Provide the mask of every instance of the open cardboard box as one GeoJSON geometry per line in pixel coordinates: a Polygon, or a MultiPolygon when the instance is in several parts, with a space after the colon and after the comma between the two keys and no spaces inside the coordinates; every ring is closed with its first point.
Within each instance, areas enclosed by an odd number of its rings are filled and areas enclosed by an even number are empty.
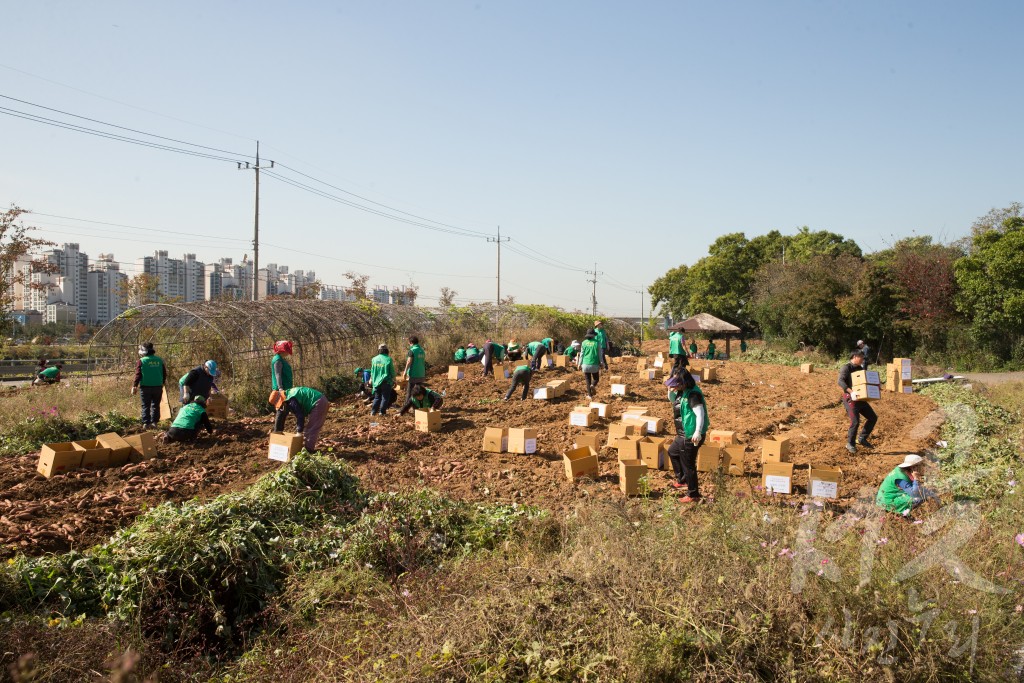
{"type": "Polygon", "coordinates": [[[37,471],[48,479],[57,474],[62,474],[79,468],[82,460],[82,451],[76,449],[71,442],[44,444],[41,449],[40,456],[37,466],[37,471]]]}
{"type": "Polygon", "coordinates": [[[597,478],[599,470],[597,453],[593,447],[587,446],[583,446],[571,450],[563,455],[563,461],[567,478],[572,481],[585,476],[597,478]]]}

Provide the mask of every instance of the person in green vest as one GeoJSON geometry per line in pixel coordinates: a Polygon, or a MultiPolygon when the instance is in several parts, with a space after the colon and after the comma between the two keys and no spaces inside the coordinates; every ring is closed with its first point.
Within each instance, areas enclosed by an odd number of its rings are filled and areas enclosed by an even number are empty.
{"type": "Polygon", "coordinates": [[[553,339],[549,337],[541,339],[541,342],[545,347],[549,356],[553,354],[555,350],[555,343],[553,339]]]}
{"type": "Polygon", "coordinates": [[[747,343],[744,337],[741,337],[740,342],[740,347],[741,353],[746,353],[747,349],[747,343]]]}
{"type": "Polygon", "coordinates": [[[575,358],[579,353],[581,347],[581,343],[577,340],[573,340],[570,345],[565,348],[563,355],[571,360],[575,358]]]}
{"type": "Polygon", "coordinates": [[[155,355],[154,345],[150,342],[145,342],[139,346],[138,350],[140,357],[136,369],[135,377],[131,392],[133,396],[138,391],[141,396],[141,420],[145,429],[153,428],[159,421],[160,415],[160,405],[166,381],[166,368],[162,359],[155,355]]]}
{"type": "Polygon", "coordinates": [[[465,346],[460,345],[456,350],[453,355],[453,361],[457,364],[461,364],[466,362],[466,351],[465,346]]]}
{"type": "Polygon", "coordinates": [[[688,347],[689,353],[691,358],[697,358],[698,348],[697,344],[695,339],[691,339],[688,347]]]}
{"type": "Polygon", "coordinates": [[[903,461],[887,475],[880,486],[876,496],[876,504],[887,511],[909,516],[911,510],[933,494],[923,488],[920,484],[924,461],[921,456],[914,454],[908,454],[903,461]]]}
{"type": "Polygon", "coordinates": [[[307,387],[295,387],[287,391],[278,390],[271,393],[268,402],[277,409],[275,420],[274,431],[279,432],[283,430],[288,413],[293,413],[296,417],[296,434],[301,434],[304,438],[304,448],[311,453],[316,450],[319,434],[325,422],[329,407],[328,399],[318,390],[307,387]]]}
{"type": "Polygon", "coordinates": [[[686,488],[688,493],[679,500],[683,503],[692,503],[701,500],[696,463],[697,452],[704,443],[710,425],[705,398],[690,373],[685,371],[678,375],[681,385],[676,389],[677,400],[673,406],[673,414],[677,435],[668,449],[668,453],[676,478],[670,485],[674,488],[679,489],[686,488]]]}
{"type": "Polygon", "coordinates": [[[586,332],[579,354],[578,364],[585,377],[587,398],[592,400],[597,390],[601,366],[600,361],[600,349],[595,329],[591,329],[586,332]]]}
{"type": "Polygon", "coordinates": [[[712,360],[716,359],[716,347],[713,339],[709,340],[706,356],[706,358],[712,360]]]}
{"type": "Polygon", "coordinates": [[[373,401],[371,409],[371,415],[386,415],[386,410],[391,404],[394,393],[395,367],[388,348],[384,343],[378,346],[378,354],[371,360],[370,382],[373,394],[373,401]]]}
{"type": "Polygon", "coordinates": [[[517,361],[522,360],[523,350],[520,344],[516,338],[511,338],[506,346],[506,350],[507,356],[510,361],[517,361]]]}
{"type": "Polygon", "coordinates": [[[425,353],[424,349],[420,346],[418,337],[414,335],[409,337],[409,347],[406,364],[402,375],[407,378],[407,398],[412,395],[412,390],[415,385],[425,381],[426,370],[425,353]]]}
{"type": "Polygon", "coordinates": [[[504,360],[507,348],[489,339],[483,345],[483,353],[482,362],[483,366],[482,377],[494,376],[493,369],[493,364],[504,360]]]}
{"type": "Polygon", "coordinates": [[[596,336],[596,340],[598,344],[600,359],[600,366],[606,370],[609,368],[606,356],[607,356],[609,345],[608,337],[603,325],[603,321],[597,320],[594,324],[594,331],[596,336]]]}
{"type": "Polygon", "coordinates": [[[547,352],[547,348],[542,341],[531,341],[526,346],[526,357],[530,362],[531,369],[535,371],[540,370],[542,361],[547,352]]]}
{"type": "Polygon", "coordinates": [[[526,400],[529,394],[529,389],[533,371],[529,365],[520,365],[515,368],[512,374],[510,387],[504,397],[503,401],[509,401],[516,387],[522,385],[522,392],[521,399],[526,400]]]}
{"type": "Polygon", "coordinates": [[[410,409],[425,410],[440,410],[443,404],[443,396],[440,394],[420,384],[415,389],[412,395],[407,400],[399,412],[400,416],[405,415],[410,409]]]}
{"type": "Polygon", "coordinates": [[[481,352],[473,342],[466,345],[466,363],[471,364],[479,361],[481,357],[481,352]]]}
{"type": "Polygon", "coordinates": [[[284,340],[275,342],[273,349],[275,353],[271,360],[272,390],[276,391],[279,390],[287,391],[293,387],[293,377],[292,368],[286,357],[292,355],[293,351],[293,346],[291,341],[284,340]]]}
{"type": "Polygon", "coordinates": [[[203,395],[198,395],[180,409],[171,426],[164,435],[164,440],[168,442],[188,442],[195,441],[201,428],[206,430],[212,436],[214,429],[205,408],[206,399],[203,395]]]}
{"type": "Polygon", "coordinates": [[[59,384],[61,380],[61,372],[63,365],[59,363],[53,366],[50,366],[38,372],[37,377],[33,382],[33,385],[54,384],[59,384]]]}
{"type": "Polygon", "coordinates": [[[681,331],[673,330],[669,336],[669,357],[673,359],[672,373],[675,373],[678,369],[684,365],[683,361],[686,355],[683,348],[683,336],[681,331]]]}

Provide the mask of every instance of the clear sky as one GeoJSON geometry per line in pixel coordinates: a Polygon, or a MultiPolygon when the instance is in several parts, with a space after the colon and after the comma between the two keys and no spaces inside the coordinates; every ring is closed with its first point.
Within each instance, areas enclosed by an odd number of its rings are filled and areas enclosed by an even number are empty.
{"type": "MultiPolygon", "coordinates": [[[[458,301],[495,299],[495,246],[480,237],[433,231],[362,211],[284,183],[292,180],[380,211],[430,225],[514,237],[502,251],[502,296],[589,311],[591,288],[586,271],[598,264],[598,310],[611,315],[639,315],[641,288],[679,263],[693,264],[723,232],[791,232],[801,225],[840,232],[872,251],[913,232],[954,240],[989,209],[1023,199],[1020,150],[1024,142],[1021,38],[1024,2],[783,2],[423,1],[295,2],[184,0],[177,2],[8,0],[3,7],[4,41],[0,56],[0,95],[230,153],[214,155],[245,161],[259,138],[264,156],[288,167],[261,181],[261,261],[315,270],[324,283],[344,285],[348,269],[368,274],[372,285],[419,285],[426,304],[446,285],[458,291],[458,301]]],[[[91,257],[107,251],[126,263],[159,248],[209,261],[251,253],[254,175],[226,162],[155,150],[3,115],[0,119],[0,204],[16,203],[39,214],[30,220],[55,242],[78,241],[91,257]]],[[[0,99],[0,107],[142,138],[9,99],[0,99]]]]}

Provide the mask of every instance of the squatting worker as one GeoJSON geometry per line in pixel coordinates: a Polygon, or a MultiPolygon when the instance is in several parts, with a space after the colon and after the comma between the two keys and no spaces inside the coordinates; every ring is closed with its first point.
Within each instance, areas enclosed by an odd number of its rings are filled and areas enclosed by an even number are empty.
{"type": "Polygon", "coordinates": [[[183,406],[179,411],[172,424],[164,436],[164,440],[170,442],[190,442],[196,440],[200,427],[212,435],[214,430],[205,408],[206,398],[198,394],[192,401],[183,406]]]}
{"type": "Polygon", "coordinates": [[[570,360],[575,359],[579,352],[581,347],[581,343],[577,340],[573,340],[564,350],[563,355],[570,360]]]}
{"type": "Polygon", "coordinates": [[[315,451],[319,435],[327,416],[329,405],[327,398],[318,390],[307,387],[294,387],[286,392],[278,390],[270,394],[269,401],[277,410],[275,421],[274,431],[281,432],[284,428],[286,416],[290,412],[296,416],[296,434],[301,434],[304,438],[304,448],[310,452],[315,451]]]}
{"type": "Polygon", "coordinates": [[[60,383],[61,379],[62,364],[59,363],[53,366],[46,367],[37,373],[37,378],[33,381],[33,385],[52,384],[60,383]]]}
{"type": "Polygon", "coordinates": [[[677,376],[682,381],[678,391],[678,400],[672,408],[677,435],[667,451],[675,473],[675,480],[670,484],[675,489],[687,488],[687,494],[679,500],[683,503],[692,503],[701,500],[696,463],[697,452],[704,443],[709,426],[709,419],[705,398],[690,373],[684,372],[677,376]]]}
{"type": "Polygon", "coordinates": [[[139,346],[138,350],[140,357],[136,369],[135,377],[131,392],[133,396],[138,389],[141,397],[141,419],[144,428],[148,429],[154,426],[159,422],[160,414],[160,405],[166,380],[166,368],[162,359],[155,355],[154,345],[150,342],[145,342],[139,346]]]}
{"type": "Polygon", "coordinates": [[[387,409],[391,404],[395,394],[394,390],[395,370],[393,359],[389,356],[389,350],[385,343],[378,346],[378,353],[371,361],[370,381],[373,399],[371,410],[371,415],[386,415],[387,409]]]}
{"type": "MultiPolygon", "coordinates": [[[[407,359],[403,374],[408,379],[407,398],[411,395],[412,390],[415,385],[421,383],[425,380],[426,369],[425,356],[425,350],[419,345],[419,340],[417,336],[412,336],[408,338],[409,344],[409,349],[407,355],[407,359]]],[[[468,359],[468,350],[467,348],[467,361],[468,359]]]]}
{"type": "Polygon", "coordinates": [[[676,372],[682,365],[681,360],[686,355],[683,349],[683,336],[681,331],[677,330],[673,330],[669,336],[669,357],[673,359],[672,373],[676,372]]]}
{"type": "Polygon", "coordinates": [[[461,345],[454,351],[453,357],[453,361],[457,364],[461,364],[466,362],[466,350],[465,346],[461,345]]]}
{"type": "Polygon", "coordinates": [[[215,360],[208,360],[203,365],[191,370],[179,380],[180,398],[182,404],[189,404],[195,397],[202,396],[204,400],[209,398],[211,392],[219,393],[219,389],[214,380],[220,374],[215,360]]]}
{"type": "Polygon", "coordinates": [[[522,392],[521,399],[526,400],[528,396],[533,371],[529,365],[521,365],[516,367],[512,374],[510,387],[504,397],[503,401],[509,401],[516,387],[522,385],[522,392]]]}
{"type": "Polygon", "coordinates": [[[478,361],[481,357],[481,353],[474,343],[468,343],[466,349],[466,363],[474,363],[478,361]]]}
{"type": "Polygon", "coordinates": [[[507,356],[510,361],[518,361],[522,359],[523,350],[521,346],[516,338],[511,338],[506,347],[507,356]]]}
{"type": "Polygon", "coordinates": [[[286,357],[292,355],[293,351],[293,346],[291,341],[283,340],[275,342],[273,349],[275,353],[271,360],[272,390],[280,390],[287,391],[293,387],[293,377],[292,368],[286,357]]]}
{"type": "Polygon", "coordinates": [[[584,340],[581,345],[578,364],[584,374],[587,398],[592,400],[596,394],[600,371],[600,349],[595,330],[591,329],[586,332],[584,340]]]}
{"type": "Polygon", "coordinates": [[[601,367],[607,370],[609,368],[606,357],[609,345],[608,338],[603,326],[603,321],[597,320],[594,324],[594,330],[598,346],[600,359],[599,363],[601,367]]]}
{"type": "Polygon", "coordinates": [[[407,400],[399,412],[399,415],[405,415],[410,409],[427,410],[440,410],[443,404],[443,399],[442,395],[422,385],[416,385],[412,395],[407,400]]]}
{"type": "Polygon", "coordinates": [[[888,511],[908,516],[911,510],[933,494],[921,486],[921,477],[924,461],[921,456],[914,454],[908,454],[902,463],[892,470],[884,479],[876,495],[876,504],[888,511]]]}
{"type": "Polygon", "coordinates": [[[483,364],[482,376],[493,376],[493,366],[494,362],[502,362],[506,354],[506,350],[504,346],[489,339],[483,344],[483,349],[482,366],[483,364]]]}
{"type": "Polygon", "coordinates": [[[547,354],[547,348],[542,341],[533,341],[527,344],[526,352],[526,356],[530,361],[530,366],[532,370],[540,370],[543,357],[547,354]]]}
{"type": "Polygon", "coordinates": [[[852,352],[849,362],[842,367],[838,376],[838,384],[842,390],[842,402],[849,420],[849,426],[847,436],[847,450],[851,453],[856,453],[856,443],[866,448],[874,448],[868,440],[877,422],[877,415],[867,401],[855,401],[851,399],[852,381],[852,373],[863,369],[864,356],[862,351],[858,349],[852,352]],[[863,428],[858,439],[859,422],[862,416],[866,419],[863,428]]]}

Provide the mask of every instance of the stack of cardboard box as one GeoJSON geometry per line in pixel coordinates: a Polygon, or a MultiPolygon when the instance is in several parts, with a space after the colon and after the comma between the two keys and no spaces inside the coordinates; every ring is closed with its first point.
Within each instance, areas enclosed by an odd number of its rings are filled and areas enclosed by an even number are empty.
{"type": "Polygon", "coordinates": [[[779,435],[772,439],[766,439],[762,441],[762,484],[766,492],[784,493],[788,494],[792,492],[792,486],[793,464],[790,460],[791,445],[789,436],[779,435]]]}
{"type": "Polygon", "coordinates": [[[147,432],[138,435],[134,435],[123,438],[115,433],[102,434],[95,439],[63,443],[43,444],[36,470],[46,478],[79,469],[98,469],[121,466],[130,461],[136,463],[157,457],[155,435],[147,432]]]}
{"type": "Polygon", "coordinates": [[[879,373],[872,370],[852,372],[851,378],[852,380],[852,387],[850,393],[851,399],[855,401],[872,401],[879,400],[881,396],[881,391],[879,373]]]}
{"type": "Polygon", "coordinates": [[[912,361],[908,358],[895,358],[892,363],[886,365],[887,373],[886,390],[899,393],[913,393],[912,376],[912,361]]]}

